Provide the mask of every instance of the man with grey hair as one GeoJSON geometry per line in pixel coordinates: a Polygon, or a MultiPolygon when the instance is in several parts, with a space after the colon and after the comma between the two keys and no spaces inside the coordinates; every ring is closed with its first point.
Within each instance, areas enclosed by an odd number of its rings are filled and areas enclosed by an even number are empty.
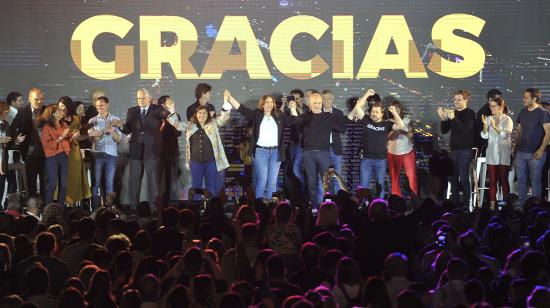
{"type": "Polygon", "coordinates": [[[157,173],[160,154],[162,147],[162,141],[161,128],[163,121],[170,113],[162,107],[158,105],[151,104],[151,99],[148,89],[141,88],[136,91],[137,105],[128,109],[125,123],[118,121],[114,125],[121,128],[122,133],[131,135],[129,143],[130,150],[129,175],[129,194],[131,210],[134,212],[139,202],[140,191],[143,169],[147,173],[148,195],[148,201],[153,212],[156,211],[156,205],[158,194],[158,178],[157,173]]]}

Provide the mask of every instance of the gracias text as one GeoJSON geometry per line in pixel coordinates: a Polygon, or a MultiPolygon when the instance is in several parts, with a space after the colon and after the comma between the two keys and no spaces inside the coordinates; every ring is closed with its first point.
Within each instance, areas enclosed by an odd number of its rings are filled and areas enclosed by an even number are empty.
{"type": "MultiPolygon", "coordinates": [[[[426,67],[422,61],[404,15],[382,15],[356,75],[354,71],[354,16],[332,16],[332,78],[355,79],[377,78],[380,70],[402,70],[407,78],[429,78],[426,69],[447,78],[465,78],[476,74],[482,69],[485,61],[485,51],[477,41],[454,34],[461,31],[478,38],[485,24],[484,19],[468,14],[449,14],[438,19],[432,26],[431,40],[441,51],[461,57],[462,61],[450,61],[435,53],[426,67]],[[388,54],[387,49],[393,39],[397,52],[388,54]]],[[[162,63],[170,65],[177,79],[220,79],[225,71],[246,71],[251,79],[272,79],[271,74],[247,16],[225,16],[200,75],[190,61],[198,45],[197,30],[190,20],[178,16],[139,16],[140,79],[156,79],[162,77],[162,63]],[[161,44],[161,34],[168,32],[174,33],[178,39],[168,47],[161,44]],[[232,54],[231,50],[235,41],[238,45],[240,54],[232,54]]],[[[98,15],[85,20],[76,27],[71,38],[70,48],[73,61],[83,73],[95,79],[112,80],[134,73],[134,45],[115,45],[114,61],[99,60],[93,49],[94,40],[101,34],[111,33],[123,39],[135,24],[124,18],[112,15],[98,15]]],[[[306,33],[318,40],[329,30],[330,25],[315,16],[301,15],[285,19],[274,28],[269,43],[269,53],[274,66],[284,75],[290,78],[304,80],[319,76],[329,70],[329,64],[318,54],[307,60],[299,60],[292,54],[291,45],[293,40],[299,33],[306,33]]]]}

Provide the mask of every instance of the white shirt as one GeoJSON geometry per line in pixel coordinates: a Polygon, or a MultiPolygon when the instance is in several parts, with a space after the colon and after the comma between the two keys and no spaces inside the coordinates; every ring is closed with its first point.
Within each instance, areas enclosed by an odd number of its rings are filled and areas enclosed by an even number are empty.
{"type": "Polygon", "coordinates": [[[277,124],[275,120],[272,116],[264,116],[260,126],[259,136],[256,145],[263,147],[273,147],[278,146],[278,129],[277,124]]]}
{"type": "MultiPolygon", "coordinates": [[[[92,138],[92,151],[97,152],[103,152],[109,155],[113,156],[117,156],[117,143],[114,139],[111,134],[104,133],[100,138],[92,138]]],[[[90,127],[88,133],[94,131],[101,131],[105,132],[106,127],[110,122],[114,121],[119,120],[119,118],[109,113],[107,118],[103,118],[100,114],[90,119],[88,123],[90,127]]],[[[122,134],[118,128],[116,130],[118,134],[122,134]]]]}
{"type": "Polygon", "coordinates": [[[145,115],[147,114],[148,110],[148,108],[151,106],[149,105],[146,107],[140,107],[140,116],[142,112],[143,114],[143,110],[145,110],[145,115]]]}
{"type": "MultiPolygon", "coordinates": [[[[403,155],[409,153],[413,150],[413,143],[412,138],[409,138],[406,134],[400,133],[397,138],[392,140],[388,140],[388,144],[387,145],[389,153],[395,155],[403,155]]],[[[406,116],[402,119],[404,127],[401,131],[408,132],[409,130],[410,118],[406,116]]]]}
{"type": "Polygon", "coordinates": [[[11,106],[9,106],[10,108],[7,116],[5,120],[7,121],[9,125],[11,125],[14,119],[18,112],[18,111],[15,107],[11,106]]]}
{"type": "MultiPolygon", "coordinates": [[[[500,135],[494,130],[492,126],[488,126],[488,132],[484,134],[483,129],[480,133],[481,137],[488,140],[488,145],[486,153],[486,163],[490,165],[510,165],[511,147],[512,149],[511,139],[511,135],[513,128],[513,120],[508,116],[503,114],[497,126],[501,131],[500,135]]],[[[487,120],[489,124],[490,118],[495,122],[495,116],[491,115],[487,120]]]]}

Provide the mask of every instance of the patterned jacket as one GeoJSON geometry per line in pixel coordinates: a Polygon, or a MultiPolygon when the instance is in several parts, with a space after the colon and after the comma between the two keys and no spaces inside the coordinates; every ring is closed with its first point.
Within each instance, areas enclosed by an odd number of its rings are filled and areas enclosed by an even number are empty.
{"type": "MultiPolygon", "coordinates": [[[[229,119],[230,115],[230,111],[222,111],[221,114],[207,122],[204,126],[204,130],[212,145],[215,159],[217,171],[223,170],[229,167],[229,163],[227,159],[218,128],[224,126],[229,119]]],[[[174,126],[179,131],[185,131],[186,141],[186,161],[185,165],[188,170],[190,169],[189,165],[190,157],[190,144],[189,139],[199,128],[193,121],[183,122],[179,121],[176,112],[167,118],[168,122],[174,126]]]]}

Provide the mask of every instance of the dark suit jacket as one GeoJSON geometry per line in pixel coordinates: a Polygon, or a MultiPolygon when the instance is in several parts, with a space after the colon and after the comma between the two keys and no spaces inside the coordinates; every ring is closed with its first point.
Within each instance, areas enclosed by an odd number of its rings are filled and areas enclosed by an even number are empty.
{"type": "MultiPolygon", "coordinates": [[[[343,153],[341,137],[340,135],[342,131],[345,131],[345,123],[344,125],[340,125],[339,124],[338,129],[333,129],[332,132],[332,148],[335,154],[338,155],[342,155],[343,153]]],[[[336,118],[344,118],[344,115],[342,111],[333,107],[332,109],[332,113],[338,117],[336,118]]]]}
{"type": "Polygon", "coordinates": [[[156,105],[150,104],[146,115],[142,120],[140,116],[142,107],[136,106],[129,108],[127,113],[126,122],[121,130],[125,134],[132,134],[129,142],[130,146],[130,159],[143,160],[148,160],[159,159],[163,142],[160,128],[164,119],[170,114],[163,107],[156,105]]]}
{"type": "MultiPolygon", "coordinates": [[[[161,133],[163,140],[163,150],[161,153],[161,158],[170,158],[179,156],[178,138],[182,136],[182,133],[172,126],[169,122],[165,120],[163,125],[161,128],[161,133]]],[[[181,119],[178,114],[178,120],[181,121],[181,119]]]]}
{"type": "MultiPolygon", "coordinates": [[[[1,153],[0,168],[0,172],[5,175],[8,171],[8,151],[11,147],[12,142],[5,144],[0,144],[0,148],[2,149],[1,153]]],[[[6,136],[10,136],[8,131],[9,127],[7,121],[0,121],[0,132],[4,132],[6,136]]]]}
{"type": "MultiPolygon", "coordinates": [[[[258,109],[250,109],[246,107],[241,104],[237,111],[247,118],[248,120],[252,121],[253,132],[250,138],[249,154],[254,156],[256,147],[256,144],[259,137],[260,125],[264,117],[264,112],[258,109]]],[[[278,130],[278,147],[279,157],[280,161],[285,161],[284,147],[283,140],[283,129],[285,125],[293,124],[293,119],[289,116],[278,112],[272,114],[277,124],[278,130]]]]}
{"type": "MultiPolygon", "coordinates": [[[[19,149],[24,160],[30,153],[29,146],[34,146],[33,155],[44,156],[43,148],[38,131],[32,117],[32,110],[30,104],[29,104],[19,110],[12,123],[9,130],[9,135],[14,139],[20,134],[27,136],[24,141],[19,145],[19,149]]],[[[42,106],[38,113],[37,117],[45,110],[45,106],[42,106]]]]}

